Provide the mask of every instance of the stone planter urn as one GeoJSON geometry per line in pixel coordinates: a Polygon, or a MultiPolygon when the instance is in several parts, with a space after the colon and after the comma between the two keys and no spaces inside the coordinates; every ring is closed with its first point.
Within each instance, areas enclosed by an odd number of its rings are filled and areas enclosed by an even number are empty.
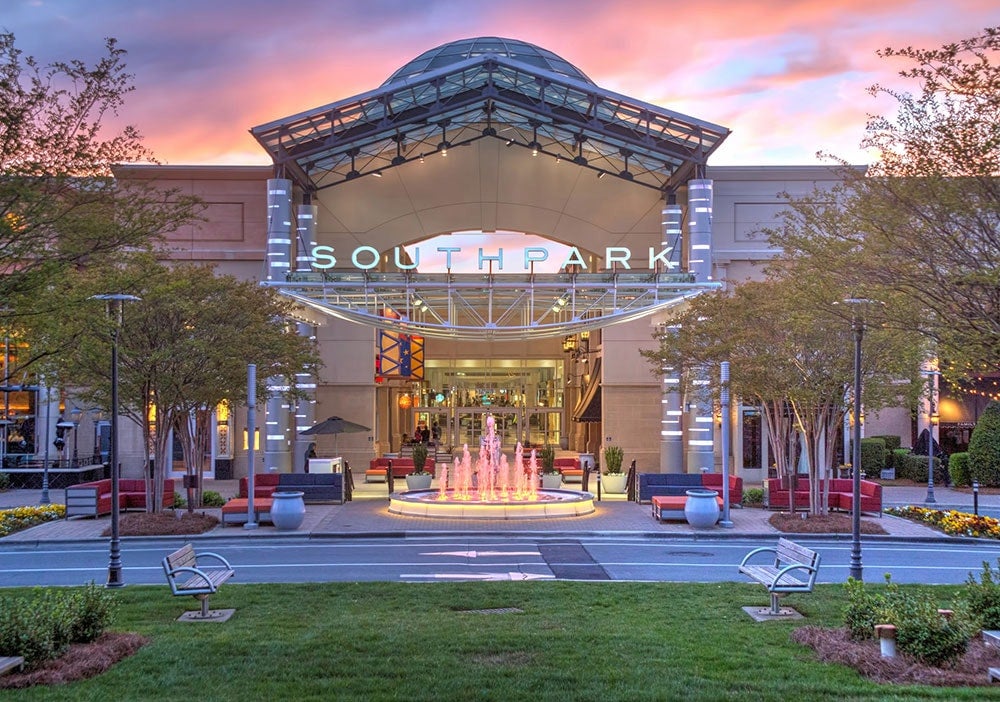
{"type": "Polygon", "coordinates": [[[716,498],[718,494],[715,490],[703,489],[692,489],[686,491],[687,498],[684,510],[686,520],[693,528],[712,528],[719,519],[720,513],[716,498]]]}
{"type": "Polygon", "coordinates": [[[433,475],[429,473],[422,474],[412,474],[405,476],[408,491],[430,489],[432,483],[433,475]]]}
{"type": "Polygon", "coordinates": [[[303,499],[304,492],[299,491],[275,491],[272,495],[272,504],[270,514],[272,522],[277,530],[296,530],[302,525],[305,515],[305,507],[303,499]]]}
{"type": "Polygon", "coordinates": [[[562,482],[562,475],[559,473],[543,473],[541,476],[541,485],[542,489],[550,490],[553,489],[560,489],[562,482]]]}
{"type": "Polygon", "coordinates": [[[626,492],[627,473],[612,473],[610,474],[604,474],[601,479],[603,490],[607,493],[618,494],[622,494],[626,492]]]}

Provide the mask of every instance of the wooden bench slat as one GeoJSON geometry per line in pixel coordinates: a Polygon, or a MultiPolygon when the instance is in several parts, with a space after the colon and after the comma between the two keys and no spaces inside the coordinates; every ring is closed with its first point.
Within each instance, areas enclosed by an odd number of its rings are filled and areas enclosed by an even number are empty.
{"type": "Polygon", "coordinates": [[[771,594],[771,613],[776,615],[780,613],[778,598],[786,593],[797,592],[812,592],[820,561],[819,553],[785,538],[780,538],[775,548],[766,547],[755,549],[745,556],[739,567],[739,572],[764,585],[771,594]],[[748,563],[756,554],[769,555],[773,558],[773,564],[748,563]]]}

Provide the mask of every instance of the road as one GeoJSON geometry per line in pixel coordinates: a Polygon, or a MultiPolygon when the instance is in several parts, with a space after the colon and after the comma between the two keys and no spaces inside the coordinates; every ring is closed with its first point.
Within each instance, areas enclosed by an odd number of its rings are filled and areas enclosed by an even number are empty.
{"type": "MultiPolygon", "coordinates": [[[[218,552],[230,561],[237,572],[236,583],[366,581],[425,582],[495,580],[554,580],[698,582],[746,581],[736,570],[745,553],[762,544],[758,539],[668,539],[610,536],[587,538],[559,538],[435,537],[379,539],[218,539],[196,542],[196,549],[218,552]]],[[[984,559],[996,567],[1000,544],[992,542],[895,542],[879,540],[863,542],[864,580],[879,583],[888,571],[896,583],[962,584],[971,572],[980,572],[984,559]]],[[[92,543],[0,545],[0,587],[44,585],[73,585],[106,581],[108,557],[107,545],[92,543]]],[[[122,552],[125,584],[163,584],[162,557],[182,544],[182,540],[126,540],[122,552]]],[[[822,560],[818,582],[845,582],[848,572],[850,540],[809,540],[803,543],[820,552],[822,560]]]]}

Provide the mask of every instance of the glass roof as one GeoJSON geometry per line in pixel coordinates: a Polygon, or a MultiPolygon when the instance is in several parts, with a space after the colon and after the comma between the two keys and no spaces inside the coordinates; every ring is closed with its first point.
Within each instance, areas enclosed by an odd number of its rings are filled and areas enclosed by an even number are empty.
{"type": "Polygon", "coordinates": [[[381,85],[385,87],[392,83],[454,64],[466,59],[484,56],[504,56],[526,64],[588,83],[594,84],[583,72],[553,52],[523,41],[498,37],[476,37],[451,42],[426,51],[397,70],[381,85]]]}

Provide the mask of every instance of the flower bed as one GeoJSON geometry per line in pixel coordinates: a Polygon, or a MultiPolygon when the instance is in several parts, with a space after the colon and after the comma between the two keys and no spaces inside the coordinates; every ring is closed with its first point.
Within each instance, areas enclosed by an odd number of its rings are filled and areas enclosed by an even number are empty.
{"type": "Polygon", "coordinates": [[[930,525],[940,529],[949,535],[966,536],[981,538],[1000,539],[1000,520],[990,517],[971,514],[953,510],[945,511],[913,506],[886,509],[884,513],[905,518],[930,525]]]}
{"type": "Polygon", "coordinates": [[[65,506],[61,504],[50,504],[35,506],[24,506],[4,510],[0,510],[0,538],[38,524],[63,518],[65,514],[65,506]]]}

